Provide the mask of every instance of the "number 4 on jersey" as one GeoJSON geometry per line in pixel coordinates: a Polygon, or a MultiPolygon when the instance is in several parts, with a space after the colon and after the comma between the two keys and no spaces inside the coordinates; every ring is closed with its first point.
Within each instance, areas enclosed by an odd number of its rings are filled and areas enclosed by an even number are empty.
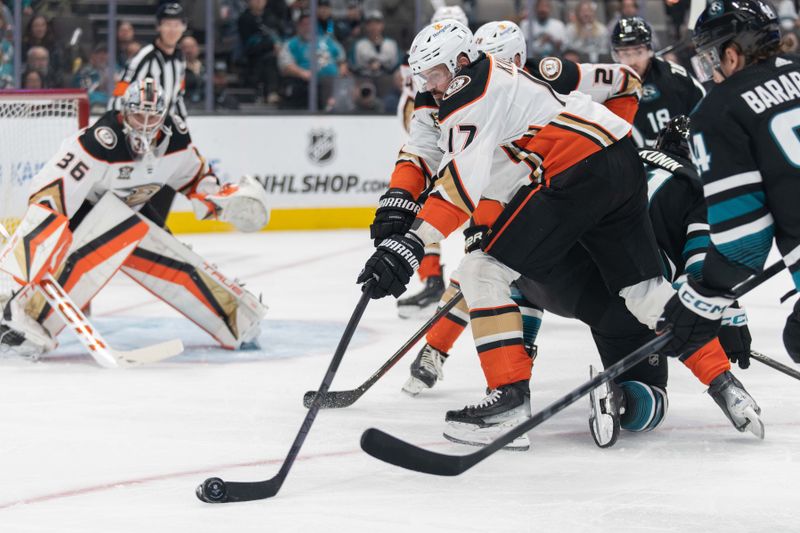
{"type": "Polygon", "coordinates": [[[707,151],[702,133],[698,133],[693,136],[691,149],[693,162],[702,174],[710,170],[711,154],[707,151]]]}

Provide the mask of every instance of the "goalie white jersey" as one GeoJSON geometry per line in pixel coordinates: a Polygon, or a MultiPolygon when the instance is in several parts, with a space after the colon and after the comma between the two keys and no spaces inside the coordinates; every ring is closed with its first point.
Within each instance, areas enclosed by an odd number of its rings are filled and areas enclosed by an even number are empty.
{"type": "Polygon", "coordinates": [[[548,185],[551,178],[594,153],[611,145],[630,133],[631,125],[604,106],[596,103],[586,94],[575,92],[565,95],[558,94],[553,88],[510,63],[483,54],[478,60],[460,70],[445,92],[439,109],[438,120],[441,131],[438,146],[443,155],[438,170],[438,179],[432,193],[418,216],[424,223],[415,230],[426,243],[439,240],[453,231],[469,218],[482,197],[506,204],[520,187],[533,182],[548,185]]]}
{"type": "Polygon", "coordinates": [[[185,124],[180,117],[168,114],[152,153],[137,161],[133,157],[126,141],[120,112],[108,111],[90,127],[66,139],[56,153],[33,178],[30,187],[30,201],[48,206],[55,211],[72,218],[84,202],[95,203],[109,190],[136,211],[166,184],[188,196],[204,177],[210,176],[216,181],[204,159],[193,145],[185,124]]]}

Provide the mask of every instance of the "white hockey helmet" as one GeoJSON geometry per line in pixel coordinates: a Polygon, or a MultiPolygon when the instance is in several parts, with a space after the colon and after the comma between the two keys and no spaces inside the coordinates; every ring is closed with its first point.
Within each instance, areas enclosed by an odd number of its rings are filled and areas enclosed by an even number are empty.
{"type": "Polygon", "coordinates": [[[417,35],[412,43],[409,55],[409,63],[416,87],[418,91],[427,91],[426,85],[428,80],[423,73],[439,65],[444,65],[453,77],[458,69],[458,58],[461,54],[465,54],[471,62],[478,58],[478,53],[472,46],[473,37],[472,33],[464,24],[452,19],[447,19],[440,22],[432,23],[421,30],[417,35]]]}
{"type": "Polygon", "coordinates": [[[516,55],[520,54],[521,66],[524,66],[527,56],[527,49],[525,39],[519,26],[513,22],[505,20],[489,22],[480,27],[474,34],[473,44],[477,51],[488,53],[498,58],[513,62],[516,55]]]}
{"type": "Polygon", "coordinates": [[[461,23],[465,26],[468,26],[468,20],[466,14],[461,6],[442,6],[437,8],[431,18],[431,23],[440,22],[447,19],[452,19],[461,23]]]}
{"type": "Polygon", "coordinates": [[[126,89],[122,102],[123,127],[128,145],[134,156],[140,158],[151,150],[153,142],[164,123],[167,111],[162,90],[156,80],[150,77],[135,81],[126,89]]]}

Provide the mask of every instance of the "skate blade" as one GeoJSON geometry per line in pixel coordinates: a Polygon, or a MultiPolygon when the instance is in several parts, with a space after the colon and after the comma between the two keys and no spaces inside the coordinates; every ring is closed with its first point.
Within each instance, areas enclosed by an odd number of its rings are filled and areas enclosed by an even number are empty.
{"type": "Polygon", "coordinates": [[[748,421],[746,428],[748,430],[757,437],[762,440],[765,438],[765,427],[763,423],[757,413],[750,406],[745,412],[745,416],[748,421]]]}
{"type": "Polygon", "coordinates": [[[409,306],[404,306],[398,305],[397,309],[399,318],[408,319],[429,318],[436,310],[439,302],[436,302],[427,306],[421,307],[413,305],[409,306]]]}
{"type": "Polygon", "coordinates": [[[412,376],[410,376],[402,388],[402,391],[410,396],[415,397],[420,394],[424,390],[430,388],[425,383],[418,379],[412,376]]]}
{"type": "MultiPolygon", "coordinates": [[[[604,400],[607,401],[610,391],[608,384],[604,384],[590,391],[589,395],[590,401],[590,414],[589,418],[590,432],[596,445],[601,448],[605,448],[613,446],[616,442],[619,432],[615,430],[614,418],[610,415],[606,414],[607,410],[604,400]]],[[[590,365],[590,378],[594,378],[598,374],[595,368],[590,365]]]]}
{"type": "MultiPolygon", "coordinates": [[[[447,429],[443,432],[443,436],[450,441],[459,444],[482,447],[489,444],[516,424],[509,424],[505,423],[487,428],[475,428],[470,424],[466,424],[450,422],[447,429]]],[[[530,448],[530,440],[526,433],[503,447],[504,450],[513,451],[528,451],[530,448]]]]}

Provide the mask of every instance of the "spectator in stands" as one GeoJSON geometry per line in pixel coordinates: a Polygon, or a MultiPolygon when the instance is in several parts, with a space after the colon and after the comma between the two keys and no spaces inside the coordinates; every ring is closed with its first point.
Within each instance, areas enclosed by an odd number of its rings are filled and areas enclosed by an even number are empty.
{"type": "Polygon", "coordinates": [[[33,46],[28,49],[26,56],[26,69],[38,71],[41,77],[44,88],[59,88],[63,87],[61,76],[59,72],[53,70],[50,60],[50,55],[47,49],[42,46],[33,46]]]}
{"type": "Polygon", "coordinates": [[[800,26],[800,20],[798,19],[797,6],[795,0],[781,0],[777,5],[777,12],[782,29],[787,32],[800,26]]]}
{"type": "Polygon", "coordinates": [[[538,0],[535,10],[535,16],[533,20],[532,30],[529,34],[527,13],[523,13],[523,18],[520,27],[527,40],[528,55],[534,57],[542,57],[559,54],[565,39],[566,28],[562,21],[552,17],[552,0],[538,0]]]}
{"type": "Polygon", "coordinates": [[[279,80],[277,57],[280,50],[280,22],[272,11],[267,10],[267,0],[248,0],[248,8],[243,12],[238,21],[238,25],[243,54],[247,61],[247,70],[245,74],[245,82],[258,88],[259,97],[264,98],[269,104],[276,104],[279,100],[278,92],[279,80]]]}
{"type": "Polygon", "coordinates": [[[120,69],[124,68],[129,58],[128,53],[128,48],[131,42],[135,42],[135,30],[133,25],[128,21],[123,20],[118,24],[117,31],[117,68],[120,69]]]}
{"type": "Polygon", "coordinates": [[[669,38],[673,41],[677,42],[681,37],[681,29],[684,23],[690,8],[690,0],[665,0],[664,7],[665,7],[665,11],[670,22],[669,27],[669,38]]]}
{"type": "Polygon", "coordinates": [[[219,51],[226,53],[232,53],[234,57],[238,59],[241,53],[240,46],[240,41],[238,31],[238,20],[247,7],[245,0],[218,0],[217,22],[218,26],[217,32],[219,41],[219,51]]]}
{"type": "MultiPolygon", "coordinates": [[[[312,23],[308,11],[302,11],[297,23],[297,35],[286,42],[281,51],[279,58],[279,62],[282,74],[286,77],[285,90],[285,107],[292,108],[306,108],[308,99],[308,85],[311,78],[311,57],[310,42],[312,30],[312,23]]],[[[345,76],[349,74],[344,52],[340,44],[329,35],[318,35],[316,56],[319,82],[319,104],[321,108],[328,108],[333,90],[333,80],[339,76],[345,76]]]]}
{"type": "Polygon", "coordinates": [[[86,89],[88,93],[89,102],[93,112],[104,113],[109,97],[106,91],[108,84],[107,80],[108,50],[106,44],[98,44],[93,49],[89,58],[89,63],[85,65],[75,74],[72,86],[78,88],[86,89]]]}
{"type": "Polygon", "coordinates": [[[30,69],[28,69],[23,73],[22,78],[22,89],[36,90],[45,88],[44,83],[42,76],[39,71],[30,69]]]}
{"type": "MultiPolygon", "coordinates": [[[[49,67],[52,72],[59,72],[62,66],[61,59],[61,49],[58,47],[49,22],[43,15],[34,15],[29,21],[23,34],[22,42],[23,44],[23,53],[27,55],[29,51],[32,47],[42,47],[46,49],[49,54],[49,67]]],[[[47,79],[45,79],[45,85],[47,85],[47,79]]],[[[55,86],[48,86],[49,89],[55,86]]]]}
{"type": "Polygon", "coordinates": [[[180,47],[186,62],[185,89],[184,99],[189,107],[196,107],[203,103],[205,94],[205,68],[200,58],[200,51],[198,42],[193,36],[184,36],[180,43],[180,47]]]}
{"type": "Polygon", "coordinates": [[[335,23],[333,17],[333,12],[331,6],[330,0],[318,0],[317,12],[318,28],[319,34],[327,34],[335,37],[335,23]]]}
{"type": "Polygon", "coordinates": [[[586,57],[589,62],[597,62],[610,54],[608,32],[605,26],[596,19],[596,4],[590,0],[581,0],[575,8],[575,21],[568,25],[566,31],[566,43],[586,57]]]}
{"type": "Polygon", "coordinates": [[[361,113],[384,113],[383,101],[379,99],[375,85],[370,81],[365,80],[356,87],[354,98],[355,107],[353,111],[361,113]]]}
{"type": "Polygon", "coordinates": [[[14,80],[14,62],[13,64],[14,50],[13,45],[10,39],[10,33],[8,29],[11,21],[7,21],[5,13],[0,9],[0,89],[13,88],[14,80]]]}
{"type": "MultiPolygon", "coordinates": [[[[638,16],[646,20],[641,10],[639,0],[622,0],[616,17],[610,17],[606,29],[610,36],[614,28],[621,18],[638,16]]],[[[658,38],[656,32],[653,32],[651,44],[654,50],[660,49],[658,38]]]]}
{"type": "Polygon", "coordinates": [[[346,50],[350,50],[355,42],[362,34],[362,12],[359,0],[348,0],[344,17],[336,20],[334,30],[336,39],[346,50]]]}
{"type": "MultiPolygon", "coordinates": [[[[366,13],[364,27],[364,36],[355,43],[353,50],[353,64],[354,70],[358,75],[378,79],[387,79],[387,83],[391,85],[391,75],[397,67],[401,58],[397,43],[392,39],[384,36],[384,26],[383,17],[380,11],[371,11],[366,13]]],[[[382,95],[387,91],[379,90],[379,94],[382,95]]]]}

